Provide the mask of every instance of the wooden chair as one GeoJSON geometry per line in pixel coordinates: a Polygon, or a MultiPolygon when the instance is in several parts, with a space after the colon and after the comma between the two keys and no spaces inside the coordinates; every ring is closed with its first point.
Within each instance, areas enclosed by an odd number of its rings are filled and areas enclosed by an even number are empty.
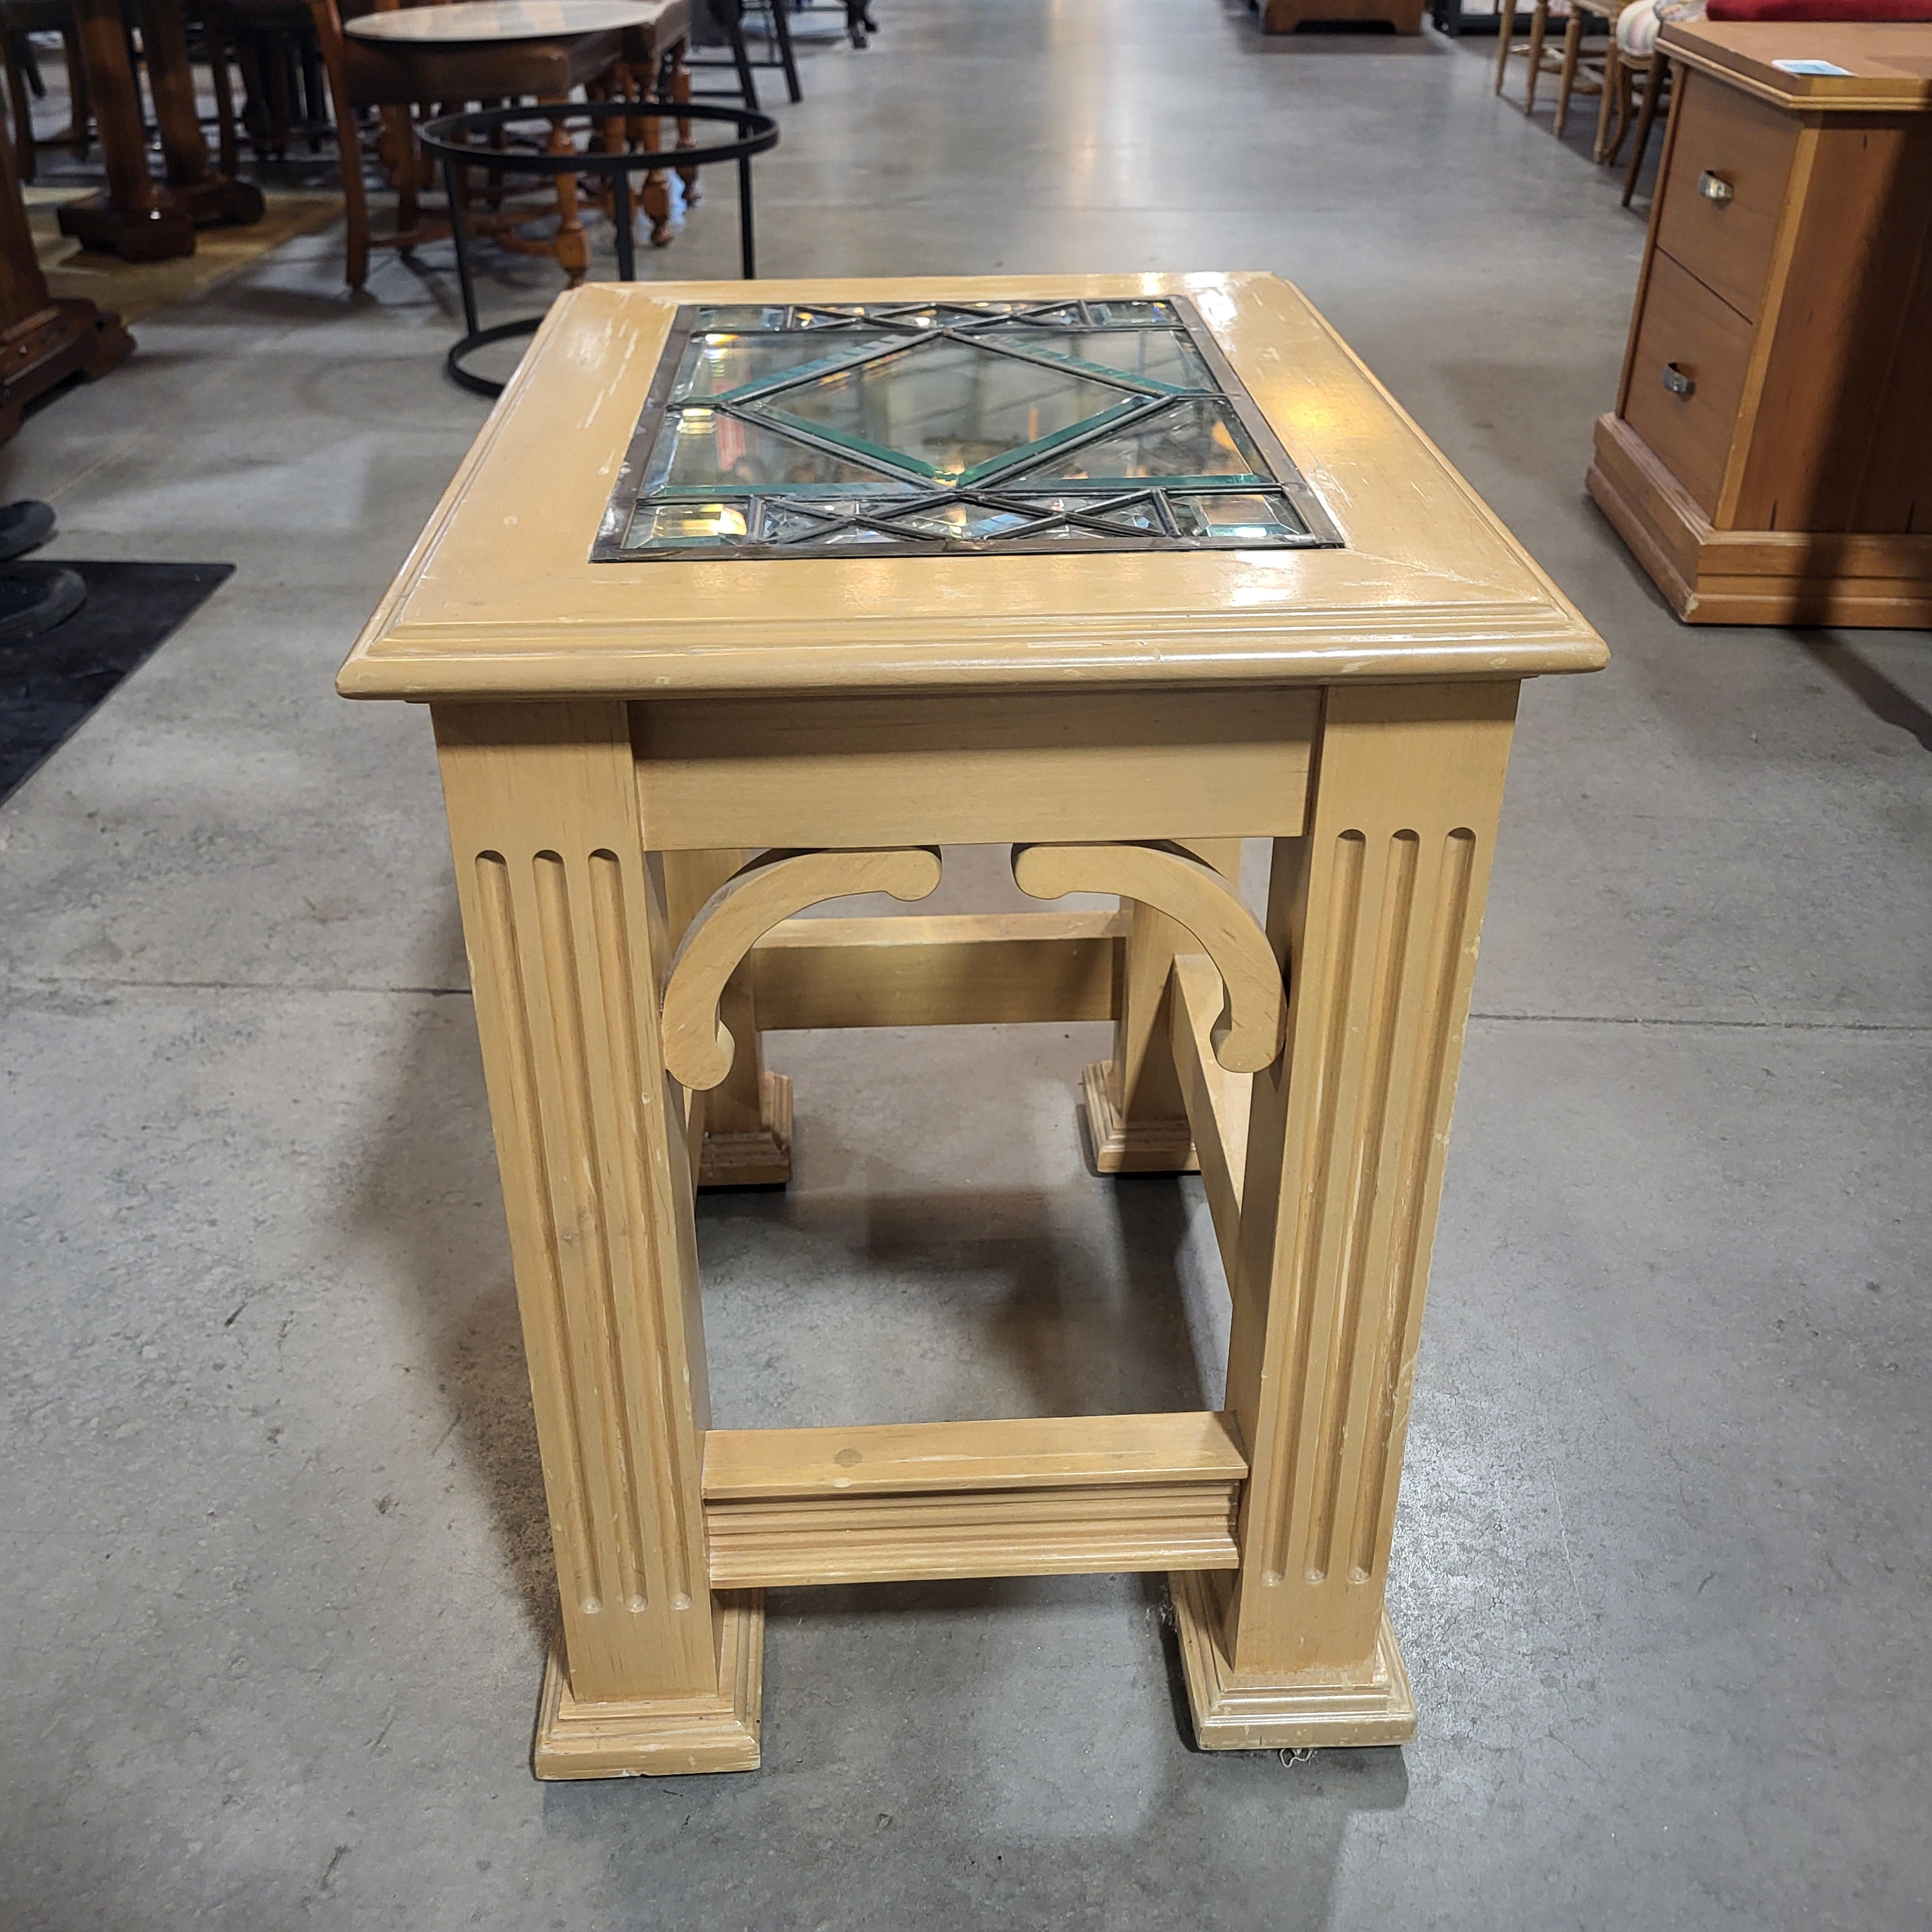
{"type": "Polygon", "coordinates": [[[1630,62],[1634,80],[1640,82],[1641,100],[1636,119],[1634,146],[1622,194],[1622,205],[1628,208],[1631,202],[1642,168],[1651,133],[1660,107],[1667,104],[1670,92],[1670,70],[1669,61],[1660,52],[1652,54],[1640,68],[1630,62]]]}
{"type": "MultiPolygon", "coordinates": [[[[1552,132],[1561,140],[1566,129],[1570,104],[1575,92],[1606,95],[1608,69],[1615,50],[1615,18],[1625,0],[1573,0],[1562,48],[1558,97],[1552,132]],[[1591,18],[1605,20],[1612,28],[1605,52],[1594,59],[1586,52],[1583,44],[1586,26],[1591,18]]],[[[1598,142],[1600,144],[1604,116],[1600,104],[1598,142]]]]}
{"type": "Polygon", "coordinates": [[[294,141],[304,140],[311,152],[320,152],[322,136],[332,134],[326,79],[309,0],[197,0],[206,58],[212,70],[225,172],[234,172],[238,136],[231,100],[230,63],[242,75],[244,96],[240,118],[257,160],[284,158],[294,141]]]}
{"type": "Polygon", "coordinates": [[[1560,72],[1560,63],[1554,50],[1545,49],[1552,0],[1534,0],[1527,40],[1520,45],[1516,38],[1514,0],[1502,0],[1502,9],[1498,18],[1498,49],[1494,75],[1494,92],[1500,95],[1504,85],[1509,59],[1516,54],[1527,53],[1528,70],[1523,107],[1526,115],[1533,112],[1540,76],[1560,72]]]}
{"type": "Polygon", "coordinates": [[[1647,72],[1648,61],[1633,59],[1613,38],[1606,53],[1603,88],[1592,157],[1599,165],[1613,165],[1637,118],[1638,84],[1647,72]]]}
{"type": "MultiPolygon", "coordinates": [[[[392,0],[310,0],[338,136],[347,226],[346,279],[352,289],[365,285],[371,246],[388,246],[404,253],[448,234],[448,214],[425,215],[422,200],[431,174],[414,140],[415,120],[473,102],[566,103],[578,89],[606,82],[623,57],[622,35],[614,31],[574,34],[545,41],[519,40],[485,45],[376,43],[346,35],[343,20],[396,7],[392,0]],[[363,171],[362,115],[371,109],[379,114],[382,130],[377,152],[399,196],[395,229],[386,235],[372,234],[363,171]]],[[[494,212],[487,222],[506,246],[553,254],[574,288],[586,279],[590,248],[579,215],[576,178],[566,172],[554,177],[558,229],[553,239],[539,244],[513,232],[518,224],[533,218],[528,210],[494,212]]],[[[550,143],[554,152],[568,152],[572,137],[560,126],[550,143]]],[[[436,0],[404,0],[404,4],[436,4],[436,0]]]]}
{"type": "Polygon", "coordinates": [[[43,147],[66,146],[84,159],[90,146],[90,110],[86,78],[80,52],[77,25],[69,0],[0,0],[0,37],[12,116],[16,173],[20,184],[31,184],[36,178],[38,151],[43,147]],[[70,127],[56,136],[37,139],[33,129],[32,98],[40,89],[28,35],[43,32],[58,33],[63,41],[70,104],[70,127]]]}

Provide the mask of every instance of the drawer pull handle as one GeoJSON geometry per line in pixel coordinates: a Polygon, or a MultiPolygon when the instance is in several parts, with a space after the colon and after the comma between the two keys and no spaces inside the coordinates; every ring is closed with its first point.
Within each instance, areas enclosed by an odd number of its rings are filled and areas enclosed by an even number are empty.
{"type": "Polygon", "coordinates": [[[1710,170],[1706,170],[1700,175],[1696,190],[1702,197],[1712,202],[1720,205],[1732,202],[1735,194],[1734,186],[1730,181],[1710,170]]]}
{"type": "Polygon", "coordinates": [[[1694,378],[1686,374],[1676,362],[1665,364],[1663,374],[1664,386],[1672,394],[1681,398],[1688,398],[1694,393],[1695,387],[1694,378]]]}

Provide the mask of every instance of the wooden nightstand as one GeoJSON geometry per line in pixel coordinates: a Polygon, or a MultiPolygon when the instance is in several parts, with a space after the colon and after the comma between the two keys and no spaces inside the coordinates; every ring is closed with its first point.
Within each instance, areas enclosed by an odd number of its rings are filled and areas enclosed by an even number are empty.
{"type": "Polygon", "coordinates": [[[1676,65],[1678,93],[1670,118],[1616,410],[1599,420],[1587,487],[1682,618],[1692,622],[1917,627],[1932,624],[1932,26],[1704,25],[1666,27],[1658,50],[1676,65]],[[1844,76],[1792,76],[1772,62],[1810,57],[1847,68],[1844,76]]]}

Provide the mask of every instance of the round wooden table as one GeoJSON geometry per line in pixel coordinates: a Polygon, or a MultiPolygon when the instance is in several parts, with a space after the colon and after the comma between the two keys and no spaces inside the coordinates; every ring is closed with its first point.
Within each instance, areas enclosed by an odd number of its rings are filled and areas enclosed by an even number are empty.
{"type": "Polygon", "coordinates": [[[453,0],[448,4],[400,7],[344,21],[344,32],[358,39],[381,43],[454,46],[509,41],[558,40],[586,34],[652,26],[662,9],[650,0],[453,0]]]}

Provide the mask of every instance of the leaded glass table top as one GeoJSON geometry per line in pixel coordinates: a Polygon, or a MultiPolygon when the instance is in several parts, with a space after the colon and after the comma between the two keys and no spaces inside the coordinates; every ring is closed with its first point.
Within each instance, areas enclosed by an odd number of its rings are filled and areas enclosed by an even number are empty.
{"type": "Polygon", "coordinates": [[[1329,548],[1342,539],[1188,302],[1174,296],[1156,299],[705,304],[680,308],[602,523],[592,561],[892,554],[1329,548]]]}

